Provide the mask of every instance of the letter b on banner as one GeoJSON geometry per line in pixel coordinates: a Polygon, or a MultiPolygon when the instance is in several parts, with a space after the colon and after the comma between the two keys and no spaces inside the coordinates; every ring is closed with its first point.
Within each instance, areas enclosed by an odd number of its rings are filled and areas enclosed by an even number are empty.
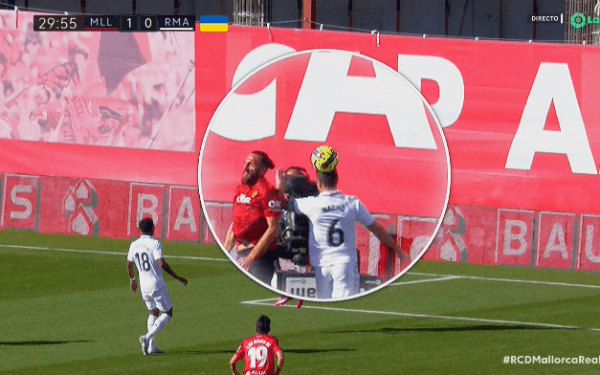
{"type": "Polygon", "coordinates": [[[128,235],[131,237],[136,237],[140,235],[138,227],[138,222],[143,218],[150,218],[154,221],[155,227],[154,237],[160,239],[164,238],[165,228],[167,189],[164,185],[160,185],[138,184],[132,183],[130,187],[130,207],[128,235]]]}
{"type": "Polygon", "coordinates": [[[531,266],[532,260],[532,246],[534,227],[534,211],[505,210],[500,209],[498,213],[498,239],[496,253],[496,263],[502,265],[531,266]]]}

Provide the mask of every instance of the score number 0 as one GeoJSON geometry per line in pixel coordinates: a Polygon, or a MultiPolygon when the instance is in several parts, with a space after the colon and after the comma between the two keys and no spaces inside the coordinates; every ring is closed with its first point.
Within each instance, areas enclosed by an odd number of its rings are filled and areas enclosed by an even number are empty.
{"type": "Polygon", "coordinates": [[[158,17],[155,15],[152,15],[148,16],[141,16],[142,23],[141,27],[141,31],[158,31],[158,17]]]}

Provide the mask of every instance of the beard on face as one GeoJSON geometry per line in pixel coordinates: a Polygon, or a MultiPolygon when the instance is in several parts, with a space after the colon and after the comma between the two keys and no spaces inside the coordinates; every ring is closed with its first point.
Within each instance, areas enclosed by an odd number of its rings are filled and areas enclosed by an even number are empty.
{"type": "Polygon", "coordinates": [[[244,185],[250,186],[254,185],[257,181],[259,177],[259,175],[257,171],[250,171],[246,172],[246,170],[243,175],[241,180],[244,185]]]}

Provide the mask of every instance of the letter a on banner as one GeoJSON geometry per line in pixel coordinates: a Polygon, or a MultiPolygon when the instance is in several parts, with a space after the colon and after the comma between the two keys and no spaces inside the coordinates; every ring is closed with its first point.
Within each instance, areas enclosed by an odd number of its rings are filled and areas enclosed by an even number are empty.
{"type": "Polygon", "coordinates": [[[583,120],[567,64],[549,63],[541,63],[523,112],[520,124],[511,145],[506,164],[506,169],[530,170],[536,152],[540,152],[566,155],[573,173],[590,174],[597,174],[595,163],[590,148],[583,120]],[[546,119],[553,101],[561,131],[552,131],[544,130],[546,119]]]}
{"type": "Polygon", "coordinates": [[[565,235],[563,227],[560,223],[555,223],[552,228],[548,242],[543,255],[545,258],[549,258],[552,252],[558,252],[564,260],[569,258],[566,244],[565,235]]]}
{"type": "Polygon", "coordinates": [[[289,140],[303,140],[321,142],[326,140],[336,112],[385,115],[396,147],[437,150],[437,148],[421,98],[412,90],[408,80],[404,85],[394,74],[378,64],[373,64],[376,78],[347,76],[352,58],[351,54],[332,53],[312,53],[285,136],[289,140]]]}

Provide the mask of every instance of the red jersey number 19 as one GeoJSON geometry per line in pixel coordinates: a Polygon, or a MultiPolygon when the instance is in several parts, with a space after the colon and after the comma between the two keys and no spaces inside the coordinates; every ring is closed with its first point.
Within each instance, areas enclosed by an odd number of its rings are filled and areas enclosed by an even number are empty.
{"type": "Polygon", "coordinates": [[[254,346],[248,350],[248,354],[250,358],[250,367],[253,369],[260,368],[264,367],[267,361],[268,355],[268,350],[266,346],[260,345],[258,346],[254,346]]]}

